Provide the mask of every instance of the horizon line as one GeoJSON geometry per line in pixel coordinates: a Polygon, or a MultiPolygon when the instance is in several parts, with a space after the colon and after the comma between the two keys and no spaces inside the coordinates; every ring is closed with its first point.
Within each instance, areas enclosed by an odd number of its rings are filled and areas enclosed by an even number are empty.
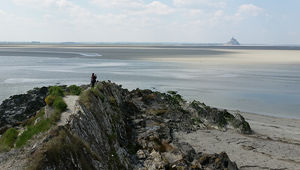
{"type": "Polygon", "coordinates": [[[102,41],[97,42],[79,41],[52,41],[54,42],[48,41],[50,42],[44,41],[0,41],[0,45],[10,44],[13,45],[39,45],[45,45],[49,44],[56,45],[109,45],[113,44],[120,45],[188,45],[217,46],[300,46],[300,44],[279,44],[275,43],[273,44],[253,43],[242,43],[239,45],[229,45],[225,43],[211,43],[191,42],[146,42],[124,41],[104,42],[106,41],[100,42],[102,41]]]}

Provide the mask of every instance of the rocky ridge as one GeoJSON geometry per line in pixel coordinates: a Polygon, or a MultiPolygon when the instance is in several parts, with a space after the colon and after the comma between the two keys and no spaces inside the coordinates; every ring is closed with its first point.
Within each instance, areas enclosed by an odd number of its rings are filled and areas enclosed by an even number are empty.
{"type": "MultiPolygon", "coordinates": [[[[138,89],[131,91],[124,89],[119,85],[109,82],[99,82],[94,89],[87,89],[81,95],[79,101],[76,102],[74,113],[70,115],[68,123],[62,126],[56,126],[46,133],[37,137],[28,144],[23,150],[28,157],[25,164],[27,168],[32,169],[228,169],[233,170],[238,169],[236,164],[229,159],[226,153],[214,154],[196,153],[194,149],[187,143],[180,142],[172,135],[176,131],[180,131],[191,132],[200,129],[218,129],[224,131],[229,128],[235,129],[241,133],[251,133],[251,128],[241,115],[233,115],[224,110],[215,109],[197,101],[189,102],[184,101],[181,96],[174,92],[169,92],[169,94],[138,89]]],[[[10,153],[19,153],[18,149],[13,149],[10,153]]]]}

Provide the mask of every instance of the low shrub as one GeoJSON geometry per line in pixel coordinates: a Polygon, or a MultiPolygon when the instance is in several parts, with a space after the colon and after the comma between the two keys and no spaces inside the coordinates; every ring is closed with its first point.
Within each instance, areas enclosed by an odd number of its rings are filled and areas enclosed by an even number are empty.
{"type": "Polygon", "coordinates": [[[73,85],[72,85],[68,87],[67,91],[72,95],[80,95],[80,94],[82,90],[79,86],[73,85]]]}
{"type": "Polygon", "coordinates": [[[62,88],[57,86],[53,86],[49,88],[49,94],[53,96],[59,96],[63,97],[64,96],[64,92],[62,88]]]}
{"type": "Polygon", "coordinates": [[[13,147],[18,135],[18,131],[14,128],[11,128],[9,129],[1,136],[0,141],[0,152],[7,151],[8,151],[13,147]]]}
{"type": "Polygon", "coordinates": [[[50,95],[46,97],[45,100],[46,104],[50,106],[52,106],[56,98],[55,96],[51,95],[50,95]]]}
{"type": "Polygon", "coordinates": [[[110,96],[109,99],[109,103],[112,105],[116,106],[117,104],[117,103],[116,99],[112,96],[110,96]]]}
{"type": "Polygon", "coordinates": [[[67,108],[67,104],[64,102],[62,97],[56,97],[55,101],[54,101],[53,105],[56,111],[57,110],[61,112],[65,111],[67,108]]]}

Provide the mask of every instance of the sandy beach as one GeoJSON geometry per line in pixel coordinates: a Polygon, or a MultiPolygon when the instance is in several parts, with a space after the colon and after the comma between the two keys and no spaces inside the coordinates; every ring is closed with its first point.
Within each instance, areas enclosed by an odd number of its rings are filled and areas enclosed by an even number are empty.
{"type": "Polygon", "coordinates": [[[216,130],[200,130],[189,134],[181,132],[175,134],[180,142],[189,142],[198,152],[217,153],[224,151],[228,154],[231,160],[236,162],[238,166],[241,170],[261,170],[265,169],[300,170],[300,120],[280,118],[249,113],[241,113],[249,123],[254,133],[251,135],[242,135],[231,129],[225,132],[223,132],[216,130]]]}

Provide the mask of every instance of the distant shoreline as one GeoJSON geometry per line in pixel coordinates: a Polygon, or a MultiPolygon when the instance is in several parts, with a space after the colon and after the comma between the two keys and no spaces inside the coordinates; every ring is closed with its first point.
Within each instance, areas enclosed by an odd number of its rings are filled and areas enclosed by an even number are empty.
{"type": "Polygon", "coordinates": [[[123,43],[125,44],[119,43],[98,43],[100,44],[94,43],[80,43],[76,44],[52,43],[43,43],[39,44],[29,43],[0,43],[0,49],[3,48],[16,48],[20,47],[25,48],[49,47],[64,48],[78,48],[82,47],[87,48],[100,48],[104,47],[109,48],[109,47],[116,48],[129,47],[136,48],[199,48],[220,49],[235,49],[256,50],[300,50],[300,45],[226,45],[220,44],[216,45],[206,44],[175,44],[177,43],[171,44],[160,44],[152,43],[147,44],[140,43],[142,44],[136,43],[129,44],[123,43]]]}

